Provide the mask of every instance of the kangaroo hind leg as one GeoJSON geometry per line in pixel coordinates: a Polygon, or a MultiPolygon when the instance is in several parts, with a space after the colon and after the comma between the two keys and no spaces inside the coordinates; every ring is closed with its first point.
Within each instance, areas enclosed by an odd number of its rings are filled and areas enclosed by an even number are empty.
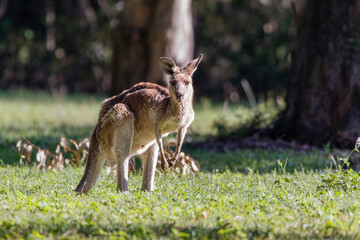
{"type": "Polygon", "coordinates": [[[159,148],[156,142],[154,142],[147,150],[146,152],[145,152],[141,155],[143,172],[143,177],[141,190],[149,192],[153,191],[154,183],[154,179],[157,161],[159,152],[159,148]]]}
{"type": "Polygon", "coordinates": [[[117,189],[123,192],[128,192],[128,170],[129,162],[131,155],[130,155],[134,133],[134,126],[135,120],[133,114],[126,105],[122,104],[117,104],[116,107],[116,124],[115,122],[116,127],[114,130],[114,137],[113,152],[117,161],[117,189]]]}

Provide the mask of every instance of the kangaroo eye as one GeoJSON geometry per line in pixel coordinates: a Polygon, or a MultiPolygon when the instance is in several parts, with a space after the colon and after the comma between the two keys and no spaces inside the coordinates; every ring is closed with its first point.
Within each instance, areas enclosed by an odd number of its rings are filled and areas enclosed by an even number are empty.
{"type": "Polygon", "coordinates": [[[189,82],[185,82],[185,85],[189,85],[191,83],[189,82]]]}

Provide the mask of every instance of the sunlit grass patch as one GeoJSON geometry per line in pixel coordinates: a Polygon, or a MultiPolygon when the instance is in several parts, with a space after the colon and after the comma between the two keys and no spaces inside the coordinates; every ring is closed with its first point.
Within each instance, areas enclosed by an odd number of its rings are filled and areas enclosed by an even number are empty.
{"type": "Polygon", "coordinates": [[[68,169],[62,172],[43,172],[33,168],[22,168],[9,166],[0,168],[0,203],[0,238],[40,237],[73,238],[106,238],[115,237],[157,239],[163,237],[171,239],[188,238],[224,238],[277,239],[330,238],[356,238],[360,222],[360,193],[358,189],[347,193],[341,190],[335,192],[331,189],[327,191],[319,191],[317,187],[322,184],[320,174],[312,172],[297,172],[293,174],[274,172],[263,174],[250,173],[242,174],[226,171],[222,173],[202,173],[195,177],[168,174],[156,175],[156,190],[151,194],[139,191],[141,183],[141,174],[130,175],[129,186],[130,192],[126,194],[118,193],[115,188],[116,182],[112,176],[106,177],[102,175],[97,184],[88,195],[76,195],[72,190],[81,176],[83,169],[68,169]]]}
{"type": "Polygon", "coordinates": [[[48,93],[40,91],[31,91],[22,89],[18,90],[0,91],[0,126],[0,159],[7,163],[14,163],[18,158],[15,147],[16,141],[25,137],[43,148],[48,148],[54,150],[61,137],[65,136],[80,140],[89,136],[96,123],[99,109],[103,97],[97,97],[78,94],[61,97],[53,97],[48,93]]]}

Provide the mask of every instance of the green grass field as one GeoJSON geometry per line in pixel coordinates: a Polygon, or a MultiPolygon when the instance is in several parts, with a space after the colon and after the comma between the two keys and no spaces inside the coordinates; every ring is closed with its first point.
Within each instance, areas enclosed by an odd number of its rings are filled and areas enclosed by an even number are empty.
{"type": "MultiPolygon", "coordinates": [[[[130,193],[124,194],[116,192],[116,182],[113,175],[107,176],[103,172],[96,185],[87,196],[79,196],[72,191],[81,177],[84,167],[78,169],[69,167],[62,171],[41,171],[33,167],[18,166],[18,157],[15,145],[18,139],[25,137],[43,148],[48,148],[53,151],[61,136],[72,138],[78,140],[89,136],[96,122],[99,108],[103,97],[95,97],[87,95],[73,95],[55,99],[45,93],[22,90],[20,91],[0,91],[0,165],[0,239],[173,239],[354,239],[359,239],[360,218],[359,177],[355,172],[337,171],[332,170],[328,151],[315,151],[305,154],[291,150],[270,152],[262,150],[242,150],[214,153],[192,148],[185,148],[187,153],[199,161],[203,172],[195,176],[180,176],[173,173],[157,173],[155,181],[155,191],[150,194],[139,191],[141,183],[141,173],[131,174],[129,184],[130,193]]],[[[188,137],[194,140],[203,139],[214,133],[213,122],[221,116],[227,116],[229,121],[236,121],[235,113],[245,116],[251,112],[245,105],[233,106],[224,112],[219,104],[213,104],[205,99],[195,103],[196,118],[188,137]]]]}

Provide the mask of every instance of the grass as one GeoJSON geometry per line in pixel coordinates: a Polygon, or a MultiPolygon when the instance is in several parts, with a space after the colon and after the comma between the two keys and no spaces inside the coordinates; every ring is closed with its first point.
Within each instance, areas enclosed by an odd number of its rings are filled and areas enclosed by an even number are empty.
{"type": "MultiPolygon", "coordinates": [[[[214,123],[220,119],[225,122],[229,124],[234,124],[244,117],[248,116],[252,111],[247,104],[241,103],[233,104],[229,104],[228,108],[223,108],[222,103],[213,102],[206,98],[201,98],[194,103],[195,114],[195,119],[190,128],[189,132],[193,137],[194,135],[202,139],[208,136],[217,134],[217,130],[214,126],[214,123]]],[[[195,138],[195,140],[199,140],[199,138],[195,138]]]]}
{"type": "Polygon", "coordinates": [[[292,174],[281,174],[273,172],[262,174],[240,174],[228,171],[221,173],[202,173],[196,177],[184,176],[180,177],[169,174],[156,176],[156,189],[152,194],[140,192],[141,175],[130,175],[130,191],[127,195],[115,191],[115,178],[101,177],[97,184],[87,196],[75,195],[72,190],[81,176],[82,169],[68,169],[62,172],[43,172],[33,169],[8,166],[0,168],[0,204],[0,237],[9,239],[18,238],[34,239],[49,238],[70,239],[91,238],[158,239],[162,237],[170,239],[192,238],[203,239],[236,239],[240,238],[257,239],[312,239],[325,238],[354,239],[358,238],[360,223],[360,191],[346,192],[342,190],[319,191],[318,186],[322,183],[319,174],[315,172],[296,172],[292,174]]]}
{"type": "Polygon", "coordinates": [[[74,95],[64,98],[53,98],[48,94],[44,92],[33,92],[26,90],[21,90],[13,91],[0,91],[0,112],[3,113],[0,117],[0,159],[6,163],[15,163],[18,156],[15,146],[17,141],[25,137],[43,148],[55,148],[61,136],[73,138],[79,140],[89,136],[96,123],[101,97],[94,97],[87,95],[74,95]]]}
{"type": "MultiPolygon", "coordinates": [[[[99,107],[103,98],[86,95],[74,95],[54,99],[45,92],[17,91],[0,92],[0,133],[0,235],[0,239],[163,239],[323,239],[358,239],[360,224],[360,205],[359,176],[354,172],[344,175],[342,171],[331,171],[328,151],[315,151],[305,154],[291,150],[270,152],[262,150],[242,150],[220,153],[213,153],[195,149],[187,149],[186,152],[199,161],[203,172],[196,176],[179,176],[171,173],[163,174],[157,173],[155,180],[156,190],[150,194],[139,191],[141,183],[141,174],[131,174],[129,184],[130,193],[126,194],[116,192],[116,182],[114,177],[102,174],[96,186],[85,196],[78,196],[72,191],[81,177],[84,167],[78,169],[69,167],[62,171],[41,171],[35,168],[17,166],[18,156],[14,145],[19,138],[25,137],[44,148],[54,149],[61,136],[69,137],[78,140],[89,136],[96,122],[99,107]]],[[[213,133],[211,127],[221,111],[221,105],[203,100],[195,104],[197,117],[189,136],[195,140],[213,133]]],[[[230,122],[237,119],[229,113],[236,111],[244,116],[250,112],[245,105],[233,106],[225,114],[230,122]]]]}

